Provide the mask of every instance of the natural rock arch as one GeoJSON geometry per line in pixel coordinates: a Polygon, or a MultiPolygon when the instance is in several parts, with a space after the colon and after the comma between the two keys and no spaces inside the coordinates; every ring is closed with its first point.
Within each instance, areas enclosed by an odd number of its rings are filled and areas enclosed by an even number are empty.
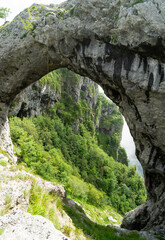
{"type": "Polygon", "coordinates": [[[10,103],[20,91],[49,72],[58,68],[66,67],[80,74],[88,77],[102,86],[107,96],[111,98],[119,107],[125,117],[136,145],[136,153],[143,167],[148,198],[147,202],[132,213],[129,213],[124,220],[122,226],[131,229],[152,229],[158,233],[164,235],[165,231],[165,128],[164,120],[165,114],[165,77],[164,73],[165,65],[165,30],[165,2],[162,0],[147,0],[138,4],[133,0],[129,2],[125,0],[120,1],[116,0],[82,0],[70,0],[58,7],[53,5],[50,6],[34,5],[17,16],[14,21],[0,30],[0,114],[1,146],[7,148],[5,139],[8,126],[7,119],[8,107],[10,103]]]}

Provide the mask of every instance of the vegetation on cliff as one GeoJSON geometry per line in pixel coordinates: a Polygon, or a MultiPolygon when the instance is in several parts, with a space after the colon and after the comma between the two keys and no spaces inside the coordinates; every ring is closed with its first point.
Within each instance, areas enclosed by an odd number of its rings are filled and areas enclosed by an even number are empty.
{"type": "Polygon", "coordinates": [[[96,136],[98,141],[99,146],[110,156],[112,156],[115,160],[116,161],[120,162],[128,166],[128,160],[127,155],[125,151],[125,149],[120,146],[122,128],[123,124],[123,119],[119,111],[114,103],[108,99],[103,94],[99,94],[97,100],[97,108],[100,109],[100,121],[99,126],[96,132],[96,136]]]}
{"type": "MultiPolygon", "coordinates": [[[[14,117],[10,119],[11,135],[20,162],[23,162],[36,173],[40,175],[45,179],[52,181],[63,183],[66,188],[68,193],[72,196],[94,205],[97,206],[109,205],[114,207],[119,213],[123,214],[139,205],[145,201],[145,190],[142,178],[136,172],[135,167],[129,167],[114,160],[117,156],[117,149],[120,145],[121,121],[121,116],[117,108],[113,107],[111,118],[111,123],[106,119],[108,125],[113,125],[111,135],[108,146],[111,150],[107,153],[104,152],[105,147],[105,143],[100,147],[98,144],[100,136],[98,130],[96,132],[95,124],[97,115],[94,115],[94,111],[89,106],[86,100],[82,98],[77,102],[69,95],[64,91],[59,102],[56,103],[49,113],[42,116],[21,119],[14,117]],[[75,132],[75,123],[77,125],[75,132]],[[112,132],[117,129],[119,131],[112,132]]],[[[98,106],[100,106],[99,100],[101,101],[102,108],[105,107],[106,100],[103,100],[103,96],[99,97],[98,106]]],[[[80,81],[77,77],[73,81],[75,85],[75,80],[80,81]]],[[[96,106],[97,114],[99,111],[96,106]]]]}
{"type": "MultiPolygon", "coordinates": [[[[110,225],[121,223],[122,219],[121,215],[116,212],[111,206],[95,206],[86,202],[79,198],[74,199],[68,198],[71,196],[65,197],[65,190],[63,186],[58,184],[53,184],[44,180],[38,176],[33,174],[32,170],[20,165],[13,165],[5,155],[1,154],[1,157],[6,164],[0,163],[1,172],[0,173],[1,201],[0,212],[0,235],[4,235],[6,231],[10,232],[10,237],[2,236],[2,239],[12,239],[18,232],[20,237],[25,232],[24,227],[29,234],[29,239],[35,239],[40,236],[46,235],[44,230],[40,230],[45,226],[46,220],[37,216],[37,219],[40,219],[35,226],[34,218],[32,215],[39,215],[50,220],[56,229],[60,230],[63,234],[73,240],[89,240],[87,239],[100,240],[128,240],[132,239],[137,240],[145,240],[136,233],[123,232],[119,228],[115,228],[110,225]],[[17,229],[21,222],[21,228],[17,229]],[[26,211],[31,214],[31,215],[27,215],[26,211]],[[28,223],[26,223],[28,217],[28,223]]],[[[51,225],[47,224],[46,231],[56,239],[56,235],[52,231],[51,225]]],[[[58,236],[57,239],[63,239],[58,236]]]]}

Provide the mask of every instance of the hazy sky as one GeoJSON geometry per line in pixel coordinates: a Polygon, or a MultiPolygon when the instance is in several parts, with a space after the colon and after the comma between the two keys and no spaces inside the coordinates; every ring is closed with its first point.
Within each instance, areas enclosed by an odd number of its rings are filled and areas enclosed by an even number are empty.
{"type": "MultiPolygon", "coordinates": [[[[26,1],[22,0],[0,0],[0,7],[5,7],[10,8],[11,12],[8,17],[7,20],[10,21],[18,14],[23,10],[26,8],[30,7],[33,3],[43,4],[47,4],[47,5],[51,3],[58,4],[62,2],[64,2],[64,0],[24,0],[26,1]]],[[[4,22],[5,21],[0,19],[0,25],[4,23],[4,22]]]]}
{"type": "Polygon", "coordinates": [[[131,159],[134,155],[135,157],[135,147],[133,139],[130,133],[130,131],[126,122],[124,118],[124,124],[123,129],[121,142],[121,146],[125,148],[127,152],[128,158],[131,159]]]}
{"type": "MultiPolygon", "coordinates": [[[[135,146],[134,141],[130,133],[130,131],[126,122],[124,118],[123,132],[122,130],[122,134],[121,145],[126,150],[127,154],[129,160],[135,162],[137,161],[137,158],[135,154],[135,146]]],[[[103,93],[104,92],[102,88],[99,85],[99,91],[103,93]]]]}

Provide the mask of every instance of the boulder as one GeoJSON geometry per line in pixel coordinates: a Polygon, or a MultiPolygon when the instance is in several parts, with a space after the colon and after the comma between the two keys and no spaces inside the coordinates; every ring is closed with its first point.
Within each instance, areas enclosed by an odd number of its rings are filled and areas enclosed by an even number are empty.
{"type": "Polygon", "coordinates": [[[3,233],[0,238],[2,240],[19,240],[17,239],[25,240],[34,240],[32,239],[39,240],[46,240],[44,239],[53,240],[68,240],[70,239],[65,236],[53,226],[53,223],[41,216],[37,215],[32,215],[29,213],[24,212],[19,209],[15,208],[9,213],[4,216],[0,217],[0,229],[5,229],[3,233]]]}

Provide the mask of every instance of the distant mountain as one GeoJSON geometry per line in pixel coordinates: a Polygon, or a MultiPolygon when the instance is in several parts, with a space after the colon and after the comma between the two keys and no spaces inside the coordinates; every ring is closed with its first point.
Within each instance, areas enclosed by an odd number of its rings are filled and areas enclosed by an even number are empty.
{"type": "MultiPolygon", "coordinates": [[[[120,147],[120,143],[123,124],[123,120],[121,115],[118,109],[114,103],[106,97],[103,93],[99,93],[99,89],[97,84],[93,82],[88,78],[82,77],[66,69],[60,69],[49,74],[43,78],[38,82],[33,84],[17,95],[10,107],[9,116],[17,116],[21,118],[26,117],[43,115],[41,114],[48,113],[55,103],[66,102],[72,104],[76,109],[77,105],[80,101],[84,101],[84,107],[87,103],[90,113],[89,116],[90,120],[88,123],[88,130],[91,130],[97,137],[99,146],[110,156],[112,156],[115,160],[120,162],[128,166],[128,161],[126,153],[124,149],[120,147]]],[[[78,116],[73,119],[72,115],[72,127],[75,133],[79,131],[79,124],[83,122],[83,116],[78,116]]],[[[58,115],[64,118],[62,111],[59,106],[57,110],[58,115]]]]}

